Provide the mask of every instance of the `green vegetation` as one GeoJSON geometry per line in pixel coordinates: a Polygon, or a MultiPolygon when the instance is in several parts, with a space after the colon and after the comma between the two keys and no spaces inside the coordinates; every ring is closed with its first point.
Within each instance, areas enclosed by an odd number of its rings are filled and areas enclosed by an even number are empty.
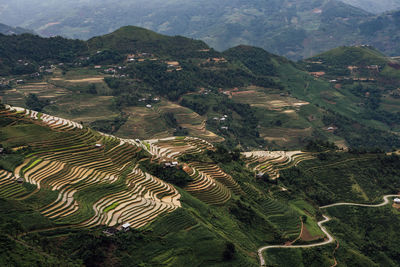
{"type": "Polygon", "coordinates": [[[46,39],[29,35],[5,36],[5,43],[15,50],[4,49],[4,66],[8,68],[14,64],[28,69],[25,75],[8,76],[0,93],[6,103],[26,107],[60,117],[75,120],[102,132],[117,134],[122,137],[146,139],[192,135],[213,142],[224,142],[229,148],[240,147],[244,150],[266,147],[273,149],[300,149],[310,140],[317,139],[334,143],[344,148],[376,150],[380,149],[390,151],[399,145],[397,135],[400,129],[399,104],[395,99],[400,82],[398,78],[398,65],[395,60],[387,58],[372,47],[340,47],[306,60],[298,64],[255,47],[238,46],[221,53],[210,48],[203,42],[177,36],[173,37],[163,35],[137,27],[124,27],[112,33],[94,38],[86,42],[57,38],[46,39]],[[34,43],[33,47],[45,45],[35,52],[22,50],[24,41],[34,43]],[[315,78],[307,72],[325,72],[321,77],[315,78]]]}
{"type": "Polygon", "coordinates": [[[38,95],[33,94],[29,94],[27,98],[26,99],[26,103],[25,103],[28,108],[37,111],[42,111],[45,106],[49,104],[49,101],[40,100],[37,96],[38,95]]]}
{"type": "Polygon", "coordinates": [[[142,170],[151,174],[169,183],[182,187],[186,186],[192,179],[188,174],[183,171],[181,166],[171,167],[164,166],[161,164],[163,163],[159,164],[154,163],[149,160],[145,160],[140,162],[140,166],[142,170]]]}
{"type": "MultiPolygon", "coordinates": [[[[383,194],[397,192],[400,187],[398,180],[400,156],[358,151],[334,153],[335,145],[322,141],[309,142],[308,150],[319,151],[313,160],[301,161],[301,157],[274,163],[282,168],[281,177],[276,180],[269,178],[255,178],[255,173],[246,166],[253,166],[243,159],[239,149],[230,149],[221,145],[213,147],[200,139],[184,137],[144,145],[153,151],[163,147],[164,158],[178,151],[180,168],[166,167],[164,163],[142,149],[109,136],[102,136],[91,130],[52,125],[48,127],[34,123],[24,115],[2,110],[0,142],[6,149],[4,160],[10,167],[23,164],[20,173],[28,181],[41,180],[41,188],[38,192],[30,182],[3,184],[7,176],[0,174],[0,226],[1,242],[8,254],[2,258],[4,264],[25,264],[34,260],[37,265],[56,264],[61,261],[74,265],[97,266],[109,265],[118,266],[137,264],[145,266],[184,266],[190,264],[197,266],[258,266],[255,250],[265,244],[280,244],[291,241],[301,243],[314,242],[322,238],[323,234],[315,222],[321,218],[320,205],[343,201],[369,203],[379,202],[383,194]],[[133,210],[129,207],[148,198],[153,198],[149,203],[163,203],[145,211],[158,217],[142,223],[140,215],[132,215],[135,229],[110,235],[104,233],[108,225],[115,226],[122,224],[125,220],[112,225],[113,214],[133,210]],[[146,172],[166,181],[178,185],[180,208],[158,213],[168,202],[176,193],[171,193],[172,187],[152,178],[146,172]],[[73,176],[74,169],[81,173],[93,169],[93,174],[76,183],[68,183],[68,177],[73,176]],[[59,194],[67,194],[77,190],[72,196],[79,209],[71,209],[59,194]],[[219,204],[206,204],[223,195],[228,198],[219,204]],[[52,183],[63,184],[64,191],[52,190],[52,183]],[[299,236],[302,222],[307,232],[307,236],[299,236]],[[20,162],[13,162],[12,155],[18,155],[20,162]],[[28,255],[23,259],[14,258],[21,253],[28,255]],[[211,182],[211,188],[203,178],[205,174],[211,182]],[[65,167],[51,173],[60,163],[65,167]],[[146,198],[136,199],[136,194],[142,194],[146,198]],[[94,226],[89,230],[81,227],[85,225],[94,226]],[[16,146],[25,148],[11,152],[16,146]],[[3,193],[15,192],[13,197],[3,193]],[[27,156],[30,160],[20,163],[27,156]],[[95,147],[99,142],[103,146],[95,147]]],[[[382,244],[379,234],[382,230],[371,231],[366,240],[363,235],[374,225],[364,218],[380,218],[384,212],[398,213],[387,207],[363,213],[351,208],[351,212],[343,212],[339,207],[325,211],[335,218],[327,226],[341,244],[334,256],[339,263],[359,265],[363,264],[396,266],[396,249],[384,250],[388,243],[396,241],[395,227],[389,228],[390,240],[382,244]]],[[[266,260],[269,265],[296,264],[332,265],[334,244],[325,247],[288,252],[280,250],[267,250],[266,260]]],[[[393,220],[389,219],[382,222],[384,227],[393,220]]],[[[241,104],[234,111],[240,114],[241,104]]]]}

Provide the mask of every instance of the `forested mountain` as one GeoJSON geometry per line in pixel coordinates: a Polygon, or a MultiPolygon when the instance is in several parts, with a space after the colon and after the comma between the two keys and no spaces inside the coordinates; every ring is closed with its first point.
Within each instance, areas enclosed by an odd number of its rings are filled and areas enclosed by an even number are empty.
{"type": "Polygon", "coordinates": [[[399,30],[399,13],[394,12],[377,16],[362,9],[348,5],[336,0],[303,0],[299,1],[289,0],[282,1],[268,0],[247,1],[241,0],[229,1],[225,0],[211,1],[207,0],[195,1],[176,0],[172,1],[120,1],[116,3],[110,0],[96,1],[70,1],[62,3],[54,1],[36,1],[17,0],[0,7],[0,17],[2,21],[14,25],[30,27],[44,36],[62,35],[74,38],[88,39],[91,37],[108,33],[122,26],[133,25],[144,27],[169,35],[181,35],[202,40],[217,50],[224,50],[242,44],[257,46],[277,54],[294,59],[305,58],[341,45],[371,44],[390,56],[400,54],[398,46],[399,30]]]}
{"type": "MultiPolygon", "coordinates": [[[[400,266],[399,243],[400,205],[393,200],[400,191],[400,62],[398,57],[388,57],[372,46],[341,46],[297,62],[253,46],[239,45],[219,53],[202,41],[180,36],[168,36],[134,26],[125,26],[111,33],[84,41],[56,37],[46,38],[29,34],[0,36],[0,266],[172,266],[211,266],[220,267],[243,266],[304,266],[317,267],[344,266],[400,266]]],[[[346,9],[355,16],[364,16],[365,12],[346,9]]]]}

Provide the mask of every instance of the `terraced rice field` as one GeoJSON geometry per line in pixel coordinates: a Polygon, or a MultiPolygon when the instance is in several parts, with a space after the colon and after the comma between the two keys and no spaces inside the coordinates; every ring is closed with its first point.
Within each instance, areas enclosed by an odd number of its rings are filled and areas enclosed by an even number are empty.
{"type": "Polygon", "coordinates": [[[5,171],[6,170],[0,170],[0,197],[9,198],[18,198],[22,197],[28,193],[26,189],[20,184],[18,183],[16,178],[13,174],[13,173],[5,171]]]}
{"type": "Polygon", "coordinates": [[[26,193],[21,191],[21,185],[15,185],[15,179],[22,178],[28,183],[36,186],[36,190],[26,197],[28,197],[42,190],[49,190],[57,192],[58,198],[40,209],[41,213],[58,223],[77,225],[83,227],[93,227],[99,225],[115,226],[124,223],[129,223],[134,227],[141,227],[154,220],[158,215],[170,212],[180,207],[180,194],[173,186],[147,173],[142,172],[137,166],[136,157],[143,148],[140,143],[132,140],[119,139],[115,137],[90,130],[75,122],[25,109],[8,106],[10,114],[19,114],[52,128],[57,131],[69,132],[69,137],[59,140],[48,140],[33,142],[29,144],[34,152],[27,156],[23,164],[17,167],[13,174],[0,171],[1,192],[5,191],[12,196],[20,197],[26,193]]]}
{"type": "MultiPolygon", "coordinates": [[[[216,165],[212,164],[197,163],[193,162],[183,168],[193,179],[184,189],[199,199],[208,204],[219,205],[226,203],[231,198],[232,194],[240,195],[245,193],[231,176],[227,174],[216,165]]],[[[207,150],[213,150],[214,148],[212,144],[204,140],[191,137],[179,138],[181,137],[173,137],[157,140],[147,140],[146,142],[149,144],[150,152],[156,157],[163,160],[176,160],[184,154],[195,154],[207,150]]]]}
{"type": "Polygon", "coordinates": [[[0,94],[3,98],[3,102],[18,106],[25,106],[25,98],[30,94],[36,94],[39,98],[44,99],[52,100],[69,95],[72,93],[63,88],[52,85],[46,82],[36,82],[34,83],[30,83],[19,85],[15,88],[10,90],[3,90],[0,94]]]}
{"type": "Polygon", "coordinates": [[[283,235],[287,238],[292,238],[298,236],[301,230],[301,222],[299,214],[288,206],[284,205],[280,202],[270,198],[265,198],[261,205],[263,209],[264,213],[270,222],[272,222],[275,226],[283,231],[283,235]]]}
{"type": "Polygon", "coordinates": [[[311,153],[299,151],[255,151],[253,152],[246,152],[242,154],[246,157],[247,166],[251,168],[259,173],[263,174],[267,174],[272,180],[276,179],[280,177],[279,171],[293,166],[297,166],[301,162],[305,160],[309,160],[314,158],[311,153]]]}
{"type": "MultiPolygon", "coordinates": [[[[1,192],[8,192],[11,197],[26,198],[43,190],[57,191],[57,198],[45,203],[40,212],[57,223],[76,225],[82,227],[94,227],[100,225],[116,226],[128,222],[134,227],[141,227],[154,220],[157,216],[171,212],[180,207],[180,194],[173,186],[139,169],[137,156],[143,149],[151,154],[153,160],[164,161],[179,161],[179,157],[185,154],[195,154],[214,149],[212,144],[204,140],[192,137],[174,137],[142,141],[135,139],[124,139],[91,130],[73,121],[16,107],[7,106],[8,110],[3,115],[19,114],[37,123],[51,128],[55,131],[68,133],[68,136],[59,140],[46,139],[29,143],[33,151],[13,173],[0,172],[1,192]],[[27,192],[20,184],[14,183],[17,178],[23,178],[26,183],[36,186],[34,191],[27,192]]],[[[231,199],[232,195],[259,195],[257,188],[247,185],[239,186],[235,179],[226,173],[217,164],[198,162],[183,164],[183,170],[194,179],[184,189],[194,196],[206,203],[214,205],[222,205],[231,199]]],[[[279,151],[271,152],[259,151],[245,153],[247,165],[259,172],[268,173],[273,180],[279,177],[279,170],[296,165],[302,161],[313,158],[311,154],[298,151],[287,152],[279,151]]],[[[262,204],[270,221],[284,230],[284,234],[289,237],[298,233],[300,221],[296,212],[272,199],[262,204]]]]}
{"type": "Polygon", "coordinates": [[[198,138],[190,137],[168,137],[170,138],[148,140],[144,141],[150,145],[150,152],[157,157],[162,158],[166,158],[177,159],[184,154],[193,154],[200,153],[206,150],[213,150],[214,146],[210,143],[204,140],[198,138]]]}

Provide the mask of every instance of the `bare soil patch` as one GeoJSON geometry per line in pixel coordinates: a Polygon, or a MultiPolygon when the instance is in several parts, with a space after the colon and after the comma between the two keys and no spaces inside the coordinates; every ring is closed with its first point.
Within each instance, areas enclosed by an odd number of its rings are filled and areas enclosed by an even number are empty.
{"type": "Polygon", "coordinates": [[[300,237],[302,239],[300,240],[307,241],[313,241],[324,237],[322,236],[312,236],[311,234],[305,225],[303,225],[303,229],[300,237]]]}

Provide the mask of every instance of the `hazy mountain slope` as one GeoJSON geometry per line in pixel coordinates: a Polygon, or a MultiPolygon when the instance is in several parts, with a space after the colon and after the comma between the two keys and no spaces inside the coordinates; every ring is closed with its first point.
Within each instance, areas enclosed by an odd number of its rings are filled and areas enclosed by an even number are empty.
{"type": "Polygon", "coordinates": [[[369,12],[378,14],[384,12],[399,9],[400,7],[400,0],[382,0],[378,1],[372,0],[340,0],[343,2],[365,10],[369,12]]]}
{"type": "Polygon", "coordinates": [[[241,0],[229,1],[225,0],[211,1],[207,0],[195,1],[176,0],[172,1],[120,1],[116,3],[110,0],[96,1],[69,1],[65,3],[57,3],[53,1],[34,1],[18,0],[0,7],[1,19],[13,25],[28,26],[45,36],[62,35],[70,37],[87,39],[93,36],[105,34],[125,25],[135,25],[151,29],[169,35],[182,35],[203,40],[216,49],[223,50],[237,45],[244,44],[262,47],[274,53],[296,59],[307,57],[340,45],[351,45],[361,43],[371,43],[387,54],[397,54],[396,41],[398,30],[393,24],[393,15],[387,14],[379,18],[361,9],[347,5],[335,0],[303,0],[299,1],[289,0],[282,1],[270,0],[245,1],[241,0]],[[372,37],[368,30],[370,24],[376,25],[372,28],[378,31],[372,37]]]}
{"type": "Polygon", "coordinates": [[[19,27],[13,27],[0,23],[0,33],[3,34],[7,35],[16,34],[29,33],[33,33],[33,31],[29,30],[19,27]]]}

